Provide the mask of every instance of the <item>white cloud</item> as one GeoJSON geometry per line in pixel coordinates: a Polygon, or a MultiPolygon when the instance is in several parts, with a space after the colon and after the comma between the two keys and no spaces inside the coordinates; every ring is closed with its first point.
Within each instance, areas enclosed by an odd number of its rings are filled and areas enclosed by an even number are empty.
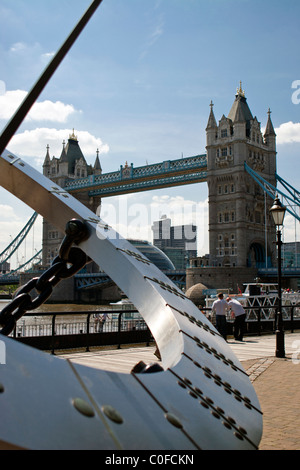
{"type": "Polygon", "coordinates": [[[53,51],[51,52],[42,54],[43,59],[44,58],[48,58],[46,59],[52,58],[55,54],[55,52],[53,51]]]}
{"type": "MultiPolygon", "coordinates": [[[[67,140],[72,132],[69,129],[41,128],[37,128],[33,130],[27,130],[22,133],[16,134],[12,139],[9,145],[9,150],[14,153],[21,156],[28,156],[39,157],[43,162],[46,152],[46,146],[50,145],[50,155],[58,157],[60,156],[62,149],[62,142],[67,140]]],[[[98,148],[100,153],[107,153],[109,150],[109,146],[103,143],[101,139],[94,136],[86,131],[75,132],[78,139],[81,150],[85,156],[91,155],[95,156],[98,148]]]]}
{"type": "MultiPolygon", "coordinates": [[[[42,102],[38,102],[34,104],[26,119],[28,121],[47,121],[63,123],[67,122],[69,117],[76,112],[74,106],[69,104],[65,104],[59,101],[54,102],[47,100],[42,102]]],[[[14,90],[12,91],[7,91],[0,95],[0,119],[6,120],[10,119],[27,95],[27,92],[23,90],[14,90]]]]}
{"type": "Polygon", "coordinates": [[[15,43],[11,46],[10,51],[13,52],[18,52],[22,51],[27,48],[27,45],[25,43],[21,42],[16,42],[18,43],[15,43]]]}
{"type": "Polygon", "coordinates": [[[14,211],[13,207],[10,206],[5,204],[0,204],[1,221],[10,220],[11,220],[13,217],[16,221],[18,218],[14,211]]]}
{"type": "Polygon", "coordinates": [[[43,102],[37,103],[33,106],[31,111],[28,115],[28,120],[35,121],[49,121],[63,123],[67,122],[69,116],[75,113],[75,109],[72,105],[68,105],[63,103],[59,101],[53,102],[47,100],[43,102]]]}
{"type": "Polygon", "coordinates": [[[276,141],[278,145],[293,143],[299,143],[300,141],[300,123],[294,123],[290,121],[282,124],[277,128],[275,130],[277,137],[276,141]]]}

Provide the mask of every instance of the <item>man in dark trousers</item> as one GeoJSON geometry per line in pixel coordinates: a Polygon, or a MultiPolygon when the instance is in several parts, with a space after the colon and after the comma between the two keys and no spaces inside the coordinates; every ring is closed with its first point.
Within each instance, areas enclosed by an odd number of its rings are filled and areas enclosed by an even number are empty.
{"type": "Polygon", "coordinates": [[[228,307],[228,305],[224,298],[222,293],[218,293],[218,300],[214,301],[212,307],[212,313],[216,313],[216,327],[219,332],[223,337],[226,341],[227,337],[227,329],[226,314],[228,307]]]}
{"type": "Polygon", "coordinates": [[[235,340],[239,341],[243,341],[243,339],[245,328],[246,313],[242,305],[235,299],[230,298],[232,297],[227,297],[226,301],[227,301],[228,306],[230,307],[235,319],[233,327],[233,331],[235,340]]]}

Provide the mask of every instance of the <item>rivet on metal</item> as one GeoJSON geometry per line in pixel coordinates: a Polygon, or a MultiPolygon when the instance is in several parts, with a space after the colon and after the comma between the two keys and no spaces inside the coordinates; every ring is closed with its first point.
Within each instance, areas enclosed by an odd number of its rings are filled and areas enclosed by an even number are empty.
{"type": "Polygon", "coordinates": [[[246,402],[250,403],[251,402],[250,398],[246,397],[245,395],[243,398],[246,402]]]}
{"type": "Polygon", "coordinates": [[[244,428],[240,427],[238,429],[241,434],[245,434],[246,436],[247,432],[244,428]]]}
{"type": "Polygon", "coordinates": [[[234,426],[236,423],[235,419],[229,416],[227,419],[229,419],[227,420],[231,422],[229,423],[232,423],[234,426]]]}
{"type": "Polygon", "coordinates": [[[187,385],[192,385],[192,383],[189,379],[185,377],[186,378],[183,378],[184,383],[189,384],[187,385]]]}
{"type": "Polygon", "coordinates": [[[223,421],[223,425],[228,429],[231,430],[232,428],[229,423],[228,423],[225,421],[223,421]]]}
{"type": "Polygon", "coordinates": [[[215,411],[214,410],[211,412],[212,416],[213,416],[218,419],[220,419],[220,415],[215,411]]]}
{"type": "Polygon", "coordinates": [[[214,401],[209,397],[205,397],[205,399],[208,403],[213,404],[214,404],[214,401]]]}
{"type": "Polygon", "coordinates": [[[181,429],[183,426],[179,419],[173,414],[168,412],[168,413],[165,414],[166,419],[174,426],[181,429]]]}
{"type": "Polygon", "coordinates": [[[95,413],[93,409],[90,404],[89,404],[84,400],[81,398],[76,398],[72,400],[73,405],[77,411],[78,411],[85,416],[90,418],[95,416],[95,413]]]}
{"type": "Polygon", "coordinates": [[[186,389],[186,386],[183,382],[179,381],[178,380],[178,384],[183,388],[186,389]]]}
{"type": "Polygon", "coordinates": [[[207,405],[208,404],[203,401],[200,401],[200,403],[203,407],[208,409],[210,407],[207,405]]]}
{"type": "Polygon", "coordinates": [[[109,405],[104,405],[102,408],[103,413],[111,420],[116,423],[118,424],[122,424],[123,423],[123,419],[119,412],[116,409],[109,405]]]}

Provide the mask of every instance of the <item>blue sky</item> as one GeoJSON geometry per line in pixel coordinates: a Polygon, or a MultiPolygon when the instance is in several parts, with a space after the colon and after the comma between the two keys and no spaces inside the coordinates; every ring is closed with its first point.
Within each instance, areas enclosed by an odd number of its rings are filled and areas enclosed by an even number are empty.
{"type": "MultiPolygon", "coordinates": [[[[39,98],[38,104],[18,131],[9,148],[40,170],[49,143],[51,155],[60,156],[62,144],[74,127],[83,152],[89,163],[93,163],[99,147],[103,172],[115,171],[127,161],[135,166],[204,153],[206,142],[205,130],[209,113],[209,102],[213,100],[216,119],[228,114],[234,100],[236,89],[241,79],[252,114],[265,126],[269,106],[272,111],[272,120],[277,133],[278,173],[299,190],[298,162],[300,155],[300,83],[299,56],[300,32],[299,24],[300,0],[154,0],[150,2],[138,0],[104,0],[86,28],[39,98]]],[[[91,0],[0,0],[0,128],[4,127],[17,105],[29,90],[50,59],[90,4],[91,0]]],[[[172,213],[176,224],[176,209],[186,203],[200,213],[199,240],[199,254],[208,253],[206,183],[129,196],[127,204],[154,206],[162,203],[168,216],[172,213]]],[[[0,249],[4,248],[29,218],[32,211],[0,188],[2,221],[0,221],[0,249]]],[[[293,241],[295,234],[294,220],[287,219],[285,241],[293,241]]],[[[145,238],[153,222],[149,216],[145,223],[147,228],[140,236],[145,238]]],[[[113,204],[124,205],[124,201],[110,199],[105,201],[109,208],[113,204]]],[[[33,243],[38,244],[39,231],[33,243]]],[[[128,218],[119,225],[126,225],[128,218]]]]}

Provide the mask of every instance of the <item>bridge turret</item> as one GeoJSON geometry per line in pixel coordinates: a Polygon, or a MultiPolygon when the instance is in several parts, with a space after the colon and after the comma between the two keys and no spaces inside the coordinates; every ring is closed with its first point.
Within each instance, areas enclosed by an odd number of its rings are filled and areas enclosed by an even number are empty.
{"type": "Polygon", "coordinates": [[[271,204],[269,198],[265,201],[263,192],[245,172],[244,161],[256,171],[261,172],[267,180],[274,184],[276,163],[275,141],[276,137],[269,115],[264,141],[261,131],[260,122],[253,116],[246,98],[241,82],[235,94],[235,100],[227,117],[223,114],[217,127],[211,108],[207,129],[207,158],[208,172],[207,176],[209,205],[209,226],[210,260],[211,265],[218,266],[256,267],[264,265],[274,250],[272,243],[274,236],[272,224],[265,224],[265,203],[269,208],[271,204]],[[268,237],[266,246],[266,232],[268,237]]]}

